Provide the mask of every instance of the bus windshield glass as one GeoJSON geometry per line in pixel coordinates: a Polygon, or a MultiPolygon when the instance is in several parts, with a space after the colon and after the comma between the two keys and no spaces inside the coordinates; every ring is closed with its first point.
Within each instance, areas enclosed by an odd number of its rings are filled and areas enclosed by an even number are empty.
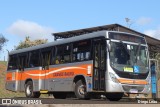
{"type": "MultiPolygon", "coordinates": [[[[110,56],[110,61],[111,67],[115,69],[117,71],[125,72],[140,73],[144,73],[148,72],[148,61],[147,59],[148,53],[146,45],[139,43],[135,43],[135,42],[133,43],[125,42],[121,40],[120,41],[114,40],[116,41],[112,40],[111,43],[112,51],[111,49],[110,56]],[[137,70],[134,69],[138,68],[137,69],[137,70]]],[[[142,40],[141,42],[143,42],[142,40]]],[[[139,41],[140,43],[140,40],[139,41]]]]}

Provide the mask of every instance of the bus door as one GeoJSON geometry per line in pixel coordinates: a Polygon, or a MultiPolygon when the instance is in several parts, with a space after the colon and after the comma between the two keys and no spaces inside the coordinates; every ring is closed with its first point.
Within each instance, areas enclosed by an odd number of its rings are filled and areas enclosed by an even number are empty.
{"type": "Polygon", "coordinates": [[[42,86],[42,90],[48,90],[49,86],[48,85],[49,81],[48,77],[49,77],[47,73],[49,72],[49,68],[51,56],[51,48],[45,48],[47,49],[42,49],[42,53],[41,51],[42,55],[41,54],[42,59],[41,57],[42,63],[42,70],[43,74],[45,74],[44,78],[42,78],[43,80],[42,84],[45,84],[42,86]]]}
{"type": "Polygon", "coordinates": [[[104,91],[105,89],[105,79],[106,63],[106,44],[104,40],[95,40],[93,44],[93,61],[94,59],[93,63],[94,67],[93,74],[93,90],[97,90],[104,91]]]}

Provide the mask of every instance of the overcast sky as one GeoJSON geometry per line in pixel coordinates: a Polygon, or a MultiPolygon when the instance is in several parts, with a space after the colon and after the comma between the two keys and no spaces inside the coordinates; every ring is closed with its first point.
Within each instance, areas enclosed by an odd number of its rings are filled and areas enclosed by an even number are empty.
{"type": "Polygon", "coordinates": [[[129,18],[131,24],[130,28],[138,31],[144,33],[156,38],[160,39],[160,16],[159,12],[160,8],[160,0],[102,0],[24,0],[1,0],[0,7],[0,33],[4,35],[9,41],[0,53],[0,60],[4,59],[4,56],[7,56],[7,52],[6,49],[10,51],[16,47],[22,39],[23,41],[26,36],[30,36],[32,40],[41,38],[47,39],[52,42],[54,39],[51,33],[78,29],[98,26],[117,23],[122,25],[127,26],[125,18],[129,18]]]}

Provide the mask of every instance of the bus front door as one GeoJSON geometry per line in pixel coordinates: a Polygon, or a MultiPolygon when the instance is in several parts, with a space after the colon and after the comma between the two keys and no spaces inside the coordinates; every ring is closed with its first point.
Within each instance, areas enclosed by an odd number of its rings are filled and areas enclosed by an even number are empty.
{"type": "Polygon", "coordinates": [[[106,46],[105,41],[101,40],[96,40],[98,41],[94,41],[93,48],[93,53],[94,51],[93,56],[94,56],[93,59],[94,60],[93,63],[94,67],[93,74],[93,90],[95,90],[104,91],[105,89],[105,77],[106,61],[106,50],[105,52],[106,46]]]}

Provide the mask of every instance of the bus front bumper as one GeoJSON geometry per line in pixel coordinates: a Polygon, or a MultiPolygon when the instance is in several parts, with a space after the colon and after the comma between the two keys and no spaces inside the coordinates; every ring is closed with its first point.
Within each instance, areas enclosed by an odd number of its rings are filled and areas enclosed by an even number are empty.
{"type": "Polygon", "coordinates": [[[138,93],[145,94],[149,94],[151,91],[151,86],[149,84],[143,85],[129,84],[125,84],[113,82],[112,80],[107,80],[106,83],[106,92],[120,92],[131,93],[135,94],[133,93],[137,94],[138,93]]]}

